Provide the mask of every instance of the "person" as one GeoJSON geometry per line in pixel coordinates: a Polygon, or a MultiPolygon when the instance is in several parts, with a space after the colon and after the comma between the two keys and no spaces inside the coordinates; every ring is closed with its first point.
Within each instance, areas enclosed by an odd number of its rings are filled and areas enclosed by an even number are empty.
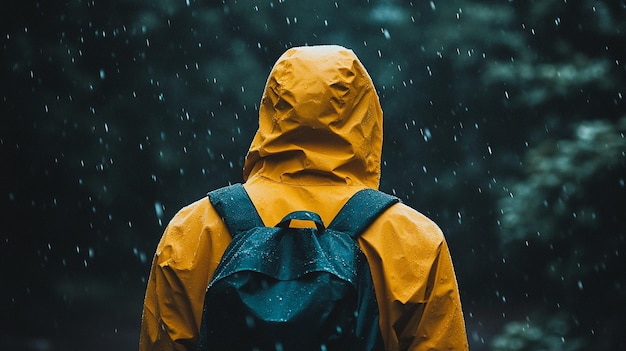
{"type": "MultiPolygon", "coordinates": [[[[383,112],[371,78],[352,50],[333,45],[292,47],[278,59],[269,76],[260,104],[258,129],[245,159],[243,172],[244,186],[265,225],[274,226],[288,213],[298,210],[308,210],[318,213],[326,226],[352,195],[364,188],[378,188],[380,176],[383,112]]],[[[403,203],[397,203],[385,211],[357,240],[369,263],[380,313],[379,324],[386,350],[468,350],[468,344],[457,282],[448,246],[441,230],[432,220],[403,203]]],[[[197,344],[206,288],[231,239],[224,223],[205,196],[180,210],[169,223],[157,247],[146,290],[140,337],[140,350],[194,350],[197,344]]]]}

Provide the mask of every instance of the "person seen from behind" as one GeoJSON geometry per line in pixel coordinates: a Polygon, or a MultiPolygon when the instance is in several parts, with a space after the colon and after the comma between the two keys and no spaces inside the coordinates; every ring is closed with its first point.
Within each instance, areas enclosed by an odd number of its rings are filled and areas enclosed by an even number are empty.
{"type": "MultiPolygon", "coordinates": [[[[353,194],[365,188],[379,189],[383,135],[383,113],[371,78],[353,51],[334,44],[290,48],[278,59],[269,76],[260,104],[259,125],[246,157],[243,170],[243,186],[266,226],[274,226],[290,212],[301,210],[314,211],[327,226],[353,194]]],[[[387,209],[356,239],[369,264],[379,313],[379,328],[385,350],[469,350],[458,287],[448,245],[441,230],[433,221],[400,201],[387,209]]],[[[207,288],[231,240],[228,229],[207,196],[179,210],[169,223],[157,247],[148,281],[143,310],[139,350],[196,350],[203,316],[203,305],[207,288]]]]}

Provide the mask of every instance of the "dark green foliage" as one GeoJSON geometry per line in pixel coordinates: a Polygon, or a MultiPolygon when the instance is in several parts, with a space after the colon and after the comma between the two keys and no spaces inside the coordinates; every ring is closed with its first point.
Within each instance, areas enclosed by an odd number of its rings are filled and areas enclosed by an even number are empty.
{"type": "Polygon", "coordinates": [[[382,188],[433,218],[445,231],[455,260],[472,350],[610,350],[623,349],[624,268],[626,189],[625,61],[626,3],[606,0],[556,1],[355,1],[152,1],[68,1],[18,1],[0,11],[1,88],[0,93],[0,210],[0,272],[7,283],[0,293],[0,349],[135,349],[143,294],[152,254],[167,221],[182,206],[227,183],[240,181],[243,159],[257,126],[258,103],[271,65],[286,48],[296,45],[331,43],[352,47],[369,71],[378,89],[385,114],[385,137],[382,188]],[[89,336],[94,342],[85,346],[82,339],[67,339],[68,334],[89,336]]]}

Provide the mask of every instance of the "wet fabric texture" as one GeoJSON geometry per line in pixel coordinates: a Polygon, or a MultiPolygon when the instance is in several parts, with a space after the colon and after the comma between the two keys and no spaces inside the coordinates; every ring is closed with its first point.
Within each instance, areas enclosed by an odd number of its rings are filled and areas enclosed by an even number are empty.
{"type": "MultiPolygon", "coordinates": [[[[265,226],[274,226],[289,213],[295,211],[311,211],[318,214],[325,225],[329,224],[352,195],[365,188],[377,189],[379,184],[383,134],[383,114],[372,80],[353,51],[339,46],[298,47],[287,50],[278,60],[270,73],[261,101],[258,119],[259,126],[245,161],[243,173],[244,186],[265,226]]],[[[427,217],[406,205],[399,202],[386,210],[356,241],[369,262],[380,314],[380,327],[386,350],[467,350],[468,346],[457,283],[448,247],[441,229],[427,217]]],[[[145,298],[140,344],[140,350],[194,350],[197,344],[206,289],[231,239],[226,226],[207,197],[199,195],[199,200],[181,209],[170,221],[156,250],[145,298]]]]}

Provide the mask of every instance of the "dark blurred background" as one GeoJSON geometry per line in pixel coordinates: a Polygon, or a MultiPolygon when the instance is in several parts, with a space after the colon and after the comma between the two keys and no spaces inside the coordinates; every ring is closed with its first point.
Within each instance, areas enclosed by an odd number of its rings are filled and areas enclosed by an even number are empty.
{"type": "Polygon", "coordinates": [[[257,126],[258,103],[268,74],[275,60],[289,47],[310,44],[341,44],[354,50],[373,77],[386,116],[382,190],[396,195],[437,222],[444,230],[455,262],[471,350],[626,350],[625,236],[626,232],[626,4],[624,0],[525,1],[284,0],[146,1],[67,0],[4,2],[0,13],[1,70],[0,121],[0,344],[1,350],[136,350],[143,298],[153,252],[169,219],[181,207],[230,182],[240,182],[243,159],[257,126]]]}

